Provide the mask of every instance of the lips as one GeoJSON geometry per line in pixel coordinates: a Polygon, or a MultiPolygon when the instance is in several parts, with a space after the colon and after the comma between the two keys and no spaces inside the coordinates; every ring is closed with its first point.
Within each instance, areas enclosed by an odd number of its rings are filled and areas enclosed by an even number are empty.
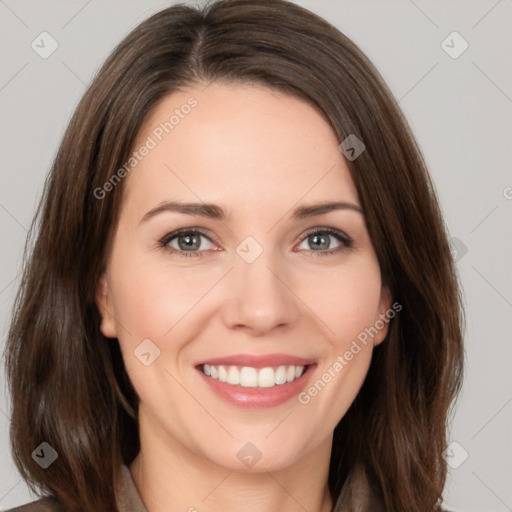
{"type": "Polygon", "coordinates": [[[196,367],[205,364],[216,366],[224,365],[227,366],[234,366],[258,368],[285,366],[305,366],[313,364],[317,361],[313,359],[307,359],[291,355],[283,354],[255,355],[247,354],[238,354],[227,356],[202,360],[195,364],[196,367]]]}
{"type": "Polygon", "coordinates": [[[316,365],[316,360],[283,354],[257,355],[240,354],[210,359],[199,362],[195,365],[207,386],[221,398],[239,407],[253,407],[257,408],[272,407],[283,403],[295,396],[305,387],[316,365]]]}

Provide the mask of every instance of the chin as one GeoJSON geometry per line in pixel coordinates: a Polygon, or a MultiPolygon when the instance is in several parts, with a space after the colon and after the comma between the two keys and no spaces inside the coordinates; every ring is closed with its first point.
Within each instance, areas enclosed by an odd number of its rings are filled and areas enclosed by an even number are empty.
{"type": "Polygon", "coordinates": [[[282,447],[273,446],[268,440],[259,442],[258,441],[232,442],[219,453],[205,453],[205,457],[209,459],[214,464],[232,472],[243,473],[248,473],[271,472],[284,469],[295,463],[299,457],[298,455],[304,452],[303,447],[297,446],[287,446],[285,452],[282,447]]]}

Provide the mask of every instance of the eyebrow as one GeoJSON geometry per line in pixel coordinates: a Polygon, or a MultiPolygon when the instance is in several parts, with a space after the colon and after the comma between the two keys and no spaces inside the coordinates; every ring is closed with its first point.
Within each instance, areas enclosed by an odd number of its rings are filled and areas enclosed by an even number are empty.
{"type": "MultiPolygon", "coordinates": [[[[160,204],[146,213],[140,221],[143,222],[148,220],[158,214],[164,212],[174,212],[205,217],[217,220],[225,220],[231,217],[221,206],[211,203],[186,203],[169,201],[160,204]]],[[[343,202],[327,202],[301,206],[297,207],[292,214],[292,218],[298,220],[324,214],[337,210],[352,210],[363,214],[362,207],[352,203],[341,201],[343,202]]]]}

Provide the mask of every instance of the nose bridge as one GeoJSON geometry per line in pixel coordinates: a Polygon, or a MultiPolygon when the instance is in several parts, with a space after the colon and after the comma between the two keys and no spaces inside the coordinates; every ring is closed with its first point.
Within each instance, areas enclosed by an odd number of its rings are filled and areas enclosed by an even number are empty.
{"type": "Polygon", "coordinates": [[[225,320],[229,326],[245,326],[250,329],[261,333],[269,330],[276,326],[293,322],[296,318],[298,313],[295,298],[286,285],[286,275],[283,274],[285,266],[281,265],[275,252],[269,247],[265,247],[253,237],[247,237],[237,246],[234,265],[228,285],[229,298],[225,312],[225,320]]]}

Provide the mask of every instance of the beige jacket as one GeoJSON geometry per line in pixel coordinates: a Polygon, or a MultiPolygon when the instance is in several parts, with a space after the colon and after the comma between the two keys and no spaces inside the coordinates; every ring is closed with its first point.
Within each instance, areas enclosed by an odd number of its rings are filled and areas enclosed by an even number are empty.
{"type": "MultiPolygon", "coordinates": [[[[340,496],[332,512],[385,512],[384,508],[370,488],[364,471],[358,466],[353,472],[349,480],[343,488],[340,496]]],[[[128,467],[125,465],[122,466],[122,477],[120,499],[119,507],[121,512],[147,512],[136,487],[128,467]]],[[[63,508],[50,498],[46,497],[22,506],[8,510],[7,512],[66,512],[63,508]]]]}

